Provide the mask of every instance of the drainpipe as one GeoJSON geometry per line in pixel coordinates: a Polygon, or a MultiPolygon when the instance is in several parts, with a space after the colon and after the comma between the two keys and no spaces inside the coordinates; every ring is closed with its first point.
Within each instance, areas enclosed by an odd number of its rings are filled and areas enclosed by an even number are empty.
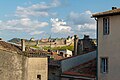
{"type": "Polygon", "coordinates": [[[97,63],[97,67],[96,76],[96,80],[98,80],[98,57],[99,59],[98,54],[98,19],[96,17],[95,19],[97,23],[96,25],[97,29],[97,35],[96,33],[97,41],[96,39],[97,43],[97,48],[96,53],[97,63]]]}

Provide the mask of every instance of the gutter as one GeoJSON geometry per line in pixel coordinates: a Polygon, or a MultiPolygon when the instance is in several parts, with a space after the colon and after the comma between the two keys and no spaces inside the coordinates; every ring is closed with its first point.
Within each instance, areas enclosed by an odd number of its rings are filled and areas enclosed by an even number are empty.
{"type": "Polygon", "coordinates": [[[92,80],[96,80],[95,76],[94,78],[91,77],[90,79],[90,77],[78,76],[66,75],[61,75],[61,79],[63,77],[64,78],[68,78],[79,79],[92,80]]]}

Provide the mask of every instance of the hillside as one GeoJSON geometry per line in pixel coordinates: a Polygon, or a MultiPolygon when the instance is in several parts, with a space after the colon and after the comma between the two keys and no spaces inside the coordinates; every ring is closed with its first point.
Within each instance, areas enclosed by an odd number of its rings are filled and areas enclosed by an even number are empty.
{"type": "Polygon", "coordinates": [[[14,38],[10,40],[8,40],[8,42],[17,43],[18,43],[22,40],[19,38],[14,38]]]}

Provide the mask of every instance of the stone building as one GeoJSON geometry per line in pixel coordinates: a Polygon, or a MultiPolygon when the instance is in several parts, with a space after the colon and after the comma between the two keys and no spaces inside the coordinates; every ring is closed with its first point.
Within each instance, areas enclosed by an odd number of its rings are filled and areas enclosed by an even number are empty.
{"type": "Polygon", "coordinates": [[[33,50],[29,48],[25,48],[24,44],[25,45],[24,40],[22,40],[22,46],[15,45],[4,41],[0,40],[0,80],[46,80],[48,79],[47,75],[48,77],[48,59],[46,54],[47,52],[35,50],[33,50]]]}
{"type": "Polygon", "coordinates": [[[96,44],[96,40],[94,39],[92,39],[88,36],[90,35],[84,35],[84,38],[82,39],[80,39],[76,36],[78,35],[75,35],[74,42],[74,55],[83,54],[87,52],[89,52],[95,50],[96,50],[97,45],[96,44]]]}

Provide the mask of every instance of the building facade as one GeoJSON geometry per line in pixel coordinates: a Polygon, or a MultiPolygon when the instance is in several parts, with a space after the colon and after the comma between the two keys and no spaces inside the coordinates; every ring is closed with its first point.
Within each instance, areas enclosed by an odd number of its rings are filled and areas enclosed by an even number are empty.
{"type": "MultiPolygon", "coordinates": [[[[95,76],[91,79],[90,76],[84,76],[84,78],[81,76],[84,74],[89,75],[89,74],[92,75],[94,74],[90,73],[93,72],[91,66],[92,68],[92,66],[91,62],[88,61],[90,61],[96,58],[96,51],[93,51],[82,55],[78,55],[66,58],[59,60],[50,61],[49,66],[49,80],[94,80],[96,79],[96,76],[95,76]],[[76,68],[74,69],[73,74],[74,72],[75,71],[75,74],[78,74],[74,76],[70,74],[65,74],[63,73],[72,69],[72,68],[76,68]],[[83,64],[87,63],[89,62],[90,65],[88,66],[83,66],[83,64]],[[84,71],[83,70],[83,67],[85,71],[85,68],[87,72],[91,70],[92,71],[89,73],[87,73],[84,71]],[[79,69],[75,67],[80,65],[81,66],[81,70],[79,67],[79,69]],[[88,78],[86,79],[86,77],[90,77],[88,78]],[[90,68],[89,70],[86,69],[90,68]],[[83,74],[82,72],[82,71],[84,72],[83,74]],[[76,69],[78,70],[75,70],[75,69],[76,69]]],[[[72,73],[71,71],[70,73],[72,73]]]]}
{"type": "Polygon", "coordinates": [[[98,45],[98,57],[97,55],[98,59],[98,72],[97,70],[98,76],[98,80],[119,80],[120,76],[120,65],[119,63],[120,59],[119,55],[120,57],[120,35],[119,37],[120,31],[120,9],[115,8],[117,7],[112,7],[112,10],[107,11],[94,14],[92,16],[96,19],[97,23],[97,29],[98,45]]]}
{"type": "Polygon", "coordinates": [[[23,47],[15,45],[8,43],[4,41],[0,41],[0,80],[47,80],[48,78],[48,59],[45,52],[33,50],[31,49],[26,49],[24,45],[25,45],[24,41],[23,39],[22,46],[23,47]]]}

